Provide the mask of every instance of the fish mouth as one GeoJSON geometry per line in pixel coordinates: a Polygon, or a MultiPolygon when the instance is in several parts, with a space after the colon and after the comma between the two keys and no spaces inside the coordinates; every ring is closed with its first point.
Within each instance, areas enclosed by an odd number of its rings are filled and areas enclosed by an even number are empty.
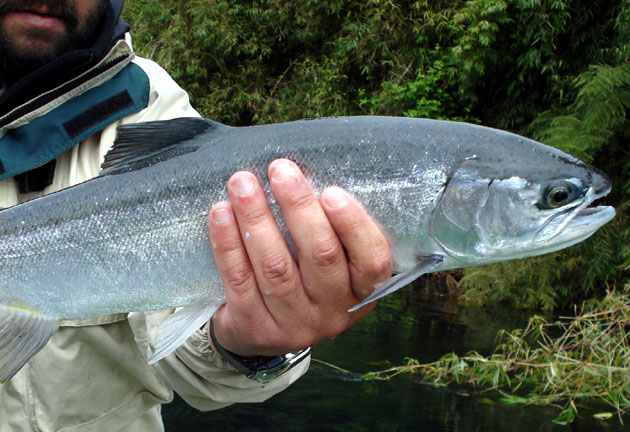
{"type": "Polygon", "coordinates": [[[594,232],[602,226],[614,218],[616,212],[613,206],[590,206],[596,201],[608,195],[611,191],[612,187],[608,179],[602,174],[602,182],[598,183],[594,183],[588,193],[584,203],[578,207],[576,212],[572,216],[565,228],[574,229],[585,229],[594,232]]]}
{"type": "Polygon", "coordinates": [[[597,206],[595,207],[588,207],[576,213],[565,227],[564,230],[578,230],[590,233],[591,234],[614,218],[616,212],[613,206],[597,206]]]}
{"type": "Polygon", "coordinates": [[[589,225],[593,223],[601,223],[600,226],[610,221],[615,215],[615,209],[611,206],[598,206],[594,207],[588,207],[577,213],[571,221],[570,226],[576,226],[589,225]]]}

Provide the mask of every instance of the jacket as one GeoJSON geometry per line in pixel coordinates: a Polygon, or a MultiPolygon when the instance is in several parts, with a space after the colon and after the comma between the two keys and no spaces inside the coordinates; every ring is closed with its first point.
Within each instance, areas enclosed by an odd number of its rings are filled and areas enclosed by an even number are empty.
{"type": "MultiPolygon", "coordinates": [[[[154,365],[149,365],[146,360],[154,345],[156,328],[173,310],[110,315],[82,321],[65,321],[46,346],[27,363],[9,382],[0,387],[0,431],[162,431],[160,405],[171,401],[175,391],[192,406],[201,410],[214,410],[236,402],[260,402],[281,391],[307,371],[308,361],[303,362],[292,370],[265,385],[249,379],[229,366],[210,349],[205,328],[199,330],[173,353],[154,365]]],[[[20,192],[18,169],[27,170],[49,163],[36,147],[14,159],[15,151],[0,153],[0,164],[5,177],[0,183],[0,208],[5,208],[73,185],[97,176],[102,162],[114,139],[116,127],[122,124],[198,115],[191,106],[187,95],[161,67],[150,60],[134,57],[128,33],[126,38],[116,39],[108,47],[103,57],[82,71],[90,78],[69,90],[57,92],[54,97],[23,111],[33,100],[23,101],[0,116],[0,144],[10,138],[31,135],[19,133],[39,121],[47,127],[46,132],[60,143],[54,150],[54,174],[43,190],[20,192]],[[140,81],[142,90],[121,81],[131,70],[140,81]],[[88,102],[64,114],[65,103],[88,102]],[[110,99],[122,93],[121,87],[130,94],[128,99],[110,99]]],[[[33,134],[40,134],[42,127],[31,127],[33,134]]],[[[57,85],[56,89],[66,89],[67,81],[57,85]]],[[[10,143],[14,150],[20,144],[18,140],[10,143]]],[[[126,30],[118,21],[114,21],[116,28],[126,30]]]]}

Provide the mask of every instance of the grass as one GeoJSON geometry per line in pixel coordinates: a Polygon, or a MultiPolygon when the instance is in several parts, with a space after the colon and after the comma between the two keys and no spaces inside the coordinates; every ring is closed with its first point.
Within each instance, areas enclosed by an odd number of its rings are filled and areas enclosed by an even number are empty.
{"type": "Polygon", "coordinates": [[[501,331],[498,336],[499,344],[494,353],[487,357],[471,351],[462,357],[453,353],[445,355],[435,362],[423,364],[414,359],[408,359],[405,365],[365,374],[363,380],[387,380],[402,374],[418,374],[437,385],[466,385],[484,392],[492,391],[499,392],[506,403],[529,405],[550,405],[559,407],[561,411],[554,421],[561,424],[571,423],[580,413],[579,409],[585,406],[605,408],[594,416],[604,420],[616,416],[623,424],[623,414],[630,412],[630,285],[622,292],[610,292],[604,299],[587,301],[573,317],[561,317],[552,323],[539,316],[532,316],[525,328],[509,332],[501,331]]]}

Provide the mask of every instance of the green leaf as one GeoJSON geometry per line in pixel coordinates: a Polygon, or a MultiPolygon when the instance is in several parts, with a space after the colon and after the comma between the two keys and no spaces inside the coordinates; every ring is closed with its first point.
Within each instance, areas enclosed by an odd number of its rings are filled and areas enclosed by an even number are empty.
{"type": "Polygon", "coordinates": [[[572,423],[575,419],[575,414],[574,410],[570,407],[565,409],[555,418],[553,420],[554,423],[562,425],[566,425],[572,423]]]}

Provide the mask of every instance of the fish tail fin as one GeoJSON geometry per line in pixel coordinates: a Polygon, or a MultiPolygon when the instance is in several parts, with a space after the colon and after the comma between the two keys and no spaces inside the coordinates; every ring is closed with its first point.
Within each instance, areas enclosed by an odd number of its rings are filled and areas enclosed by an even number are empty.
{"type": "Polygon", "coordinates": [[[58,328],[58,320],[50,318],[35,310],[26,307],[0,303],[0,385],[9,381],[22,367],[30,358],[43,348],[58,328]]]}

